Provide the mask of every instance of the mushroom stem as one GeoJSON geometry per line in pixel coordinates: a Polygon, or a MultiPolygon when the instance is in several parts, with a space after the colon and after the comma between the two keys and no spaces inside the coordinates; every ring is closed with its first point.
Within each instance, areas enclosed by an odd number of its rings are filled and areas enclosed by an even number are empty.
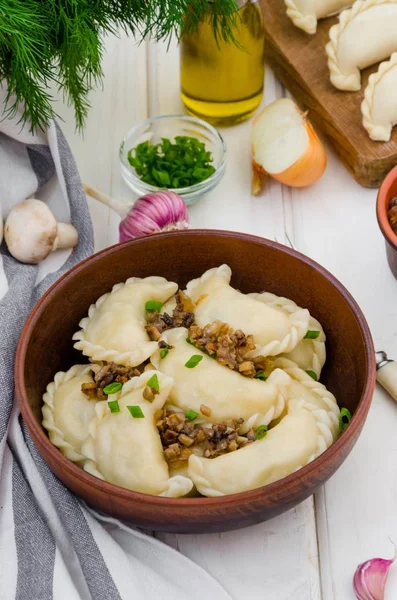
{"type": "Polygon", "coordinates": [[[73,248],[77,245],[78,241],[78,233],[76,229],[73,225],[67,223],[57,222],[57,234],[53,245],[52,250],[53,251],[60,249],[66,249],[73,248]]]}
{"type": "Polygon", "coordinates": [[[127,214],[131,207],[131,205],[115,200],[109,196],[90,186],[83,184],[83,188],[87,196],[97,200],[98,201],[107,206],[116,212],[122,217],[123,217],[127,214]]]}

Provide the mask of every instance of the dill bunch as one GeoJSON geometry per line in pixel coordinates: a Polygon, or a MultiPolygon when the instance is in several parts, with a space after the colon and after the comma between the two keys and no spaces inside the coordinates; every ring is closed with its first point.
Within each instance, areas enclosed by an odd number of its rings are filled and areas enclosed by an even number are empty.
{"type": "Polygon", "coordinates": [[[15,117],[18,107],[22,106],[21,122],[30,121],[32,130],[45,127],[55,115],[49,85],[54,82],[74,107],[77,127],[82,129],[89,107],[87,93],[102,80],[103,34],[116,34],[121,29],[141,39],[149,37],[158,41],[195,29],[201,19],[207,15],[211,18],[215,36],[232,42],[236,21],[236,0],[176,0],[0,0],[0,83],[6,92],[4,117],[15,117]]]}

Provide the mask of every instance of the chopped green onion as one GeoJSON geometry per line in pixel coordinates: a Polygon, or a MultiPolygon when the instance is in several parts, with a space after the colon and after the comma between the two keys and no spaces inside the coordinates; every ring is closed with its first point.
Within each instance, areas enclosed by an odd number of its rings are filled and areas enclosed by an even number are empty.
{"type": "Polygon", "coordinates": [[[199,413],[193,410],[188,410],[185,414],[185,415],[189,421],[192,421],[196,419],[199,415],[199,413]]]}
{"type": "Polygon", "coordinates": [[[255,434],[256,432],[256,439],[259,440],[263,439],[267,434],[268,430],[268,426],[266,425],[261,425],[256,429],[255,434]]]}
{"type": "Polygon", "coordinates": [[[315,372],[311,370],[307,370],[306,373],[313,379],[315,380],[313,381],[318,381],[318,378],[315,372]]]}
{"type": "Polygon", "coordinates": [[[115,413],[120,412],[120,409],[119,404],[117,400],[113,400],[115,401],[110,401],[107,403],[111,413],[115,413]]]}
{"type": "Polygon", "coordinates": [[[268,378],[263,371],[261,371],[255,374],[254,378],[259,379],[263,381],[266,381],[268,378]]]}
{"type": "Polygon", "coordinates": [[[193,368],[197,366],[202,359],[204,357],[201,355],[192,355],[192,357],[186,362],[184,366],[188,368],[193,368]]]}
{"type": "Polygon", "coordinates": [[[168,355],[169,351],[169,349],[167,348],[163,348],[162,350],[161,348],[160,354],[160,358],[163,359],[168,355]]]}
{"type": "Polygon", "coordinates": [[[150,387],[152,389],[159,391],[160,387],[159,388],[159,383],[157,374],[156,373],[147,381],[146,385],[150,387]]]}
{"type": "Polygon", "coordinates": [[[144,418],[145,415],[144,414],[140,406],[138,405],[133,406],[129,405],[128,404],[127,408],[133,418],[144,418]]]}
{"type": "Polygon", "coordinates": [[[186,340],[187,343],[191,345],[193,345],[193,342],[189,339],[191,338],[187,337],[186,340]]]}
{"type": "Polygon", "coordinates": [[[160,312],[162,307],[162,303],[157,301],[156,301],[151,300],[146,302],[145,307],[146,311],[155,311],[160,312]]]}
{"type": "Polygon", "coordinates": [[[106,395],[110,395],[119,392],[122,388],[123,384],[119,382],[114,382],[104,387],[103,391],[106,395]]]}
{"type": "Polygon", "coordinates": [[[346,408],[342,408],[340,412],[339,427],[340,432],[342,433],[347,427],[350,423],[352,418],[351,412],[346,408]]]}
{"type": "Polygon", "coordinates": [[[127,157],[129,164],[134,168],[137,175],[143,182],[162,188],[177,188],[188,187],[203,181],[212,175],[215,171],[212,154],[198,138],[189,136],[175,136],[174,141],[164,137],[159,144],[153,144],[147,140],[139,144],[134,148],[129,150],[127,157]]]}
{"type": "Polygon", "coordinates": [[[320,331],[316,330],[308,330],[306,334],[303,339],[317,339],[320,335],[320,331]]]}

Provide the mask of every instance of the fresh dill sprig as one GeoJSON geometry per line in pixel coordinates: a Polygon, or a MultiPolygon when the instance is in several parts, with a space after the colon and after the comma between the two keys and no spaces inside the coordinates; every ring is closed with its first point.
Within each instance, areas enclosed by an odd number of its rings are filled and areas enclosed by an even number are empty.
{"type": "Polygon", "coordinates": [[[6,91],[4,117],[13,117],[22,106],[21,124],[30,121],[32,131],[45,127],[55,115],[49,85],[55,83],[74,107],[77,127],[82,128],[89,108],[88,93],[92,88],[100,83],[103,75],[101,64],[104,34],[117,34],[120,29],[141,39],[149,37],[157,41],[194,30],[202,18],[211,19],[215,37],[233,42],[234,38],[233,32],[237,22],[236,0],[134,0],[0,0],[0,83],[6,91]]]}

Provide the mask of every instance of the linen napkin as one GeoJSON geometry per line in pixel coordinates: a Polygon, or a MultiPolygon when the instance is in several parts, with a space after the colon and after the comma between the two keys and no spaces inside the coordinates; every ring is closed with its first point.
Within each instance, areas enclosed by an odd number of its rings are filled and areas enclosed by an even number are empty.
{"type": "MultiPolygon", "coordinates": [[[[125,599],[152,600],[230,600],[229,594],[201,568],[158,540],[116,520],[95,513],[64,487],[42,460],[31,439],[19,412],[14,396],[13,370],[15,350],[22,327],[35,302],[54,281],[74,264],[93,252],[93,234],[87,205],[73,156],[57,123],[53,122],[47,131],[31,135],[28,127],[21,128],[16,119],[0,121],[0,200],[4,218],[13,205],[33,195],[46,202],[59,220],[72,222],[79,231],[79,245],[72,251],[60,251],[52,255],[38,267],[17,262],[8,252],[3,241],[0,252],[0,600],[75,600],[79,599],[108,600],[125,599]]],[[[0,114],[3,100],[0,89],[0,114]]]]}

